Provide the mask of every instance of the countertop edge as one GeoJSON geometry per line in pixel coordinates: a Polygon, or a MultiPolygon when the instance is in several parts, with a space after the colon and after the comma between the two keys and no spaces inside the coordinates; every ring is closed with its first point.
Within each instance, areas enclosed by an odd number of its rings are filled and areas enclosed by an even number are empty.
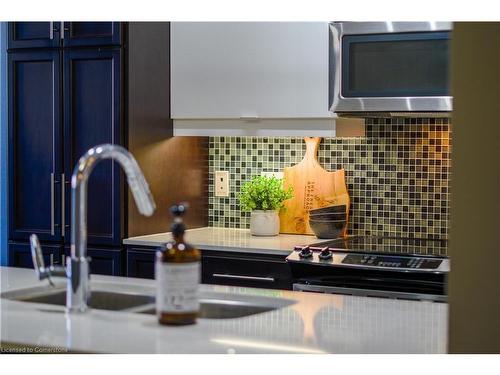
{"type": "MultiPolygon", "coordinates": [[[[297,242],[292,246],[288,246],[284,248],[278,244],[263,246],[254,245],[240,246],[237,244],[230,245],[207,243],[212,241],[204,242],[194,239],[187,241],[201,250],[212,251],[259,254],[270,255],[278,255],[287,256],[292,252],[295,245],[299,245],[303,242],[304,237],[308,237],[306,242],[312,243],[319,241],[316,237],[307,235],[297,235],[297,242]]],[[[170,232],[165,232],[133,237],[122,240],[123,245],[132,246],[148,247],[153,250],[165,243],[165,237],[169,236],[170,232]]],[[[206,231],[215,229],[220,230],[226,230],[229,232],[248,232],[248,229],[236,228],[203,227],[199,228],[189,229],[185,232],[188,234],[191,233],[199,235],[206,231]]],[[[281,236],[295,236],[288,234],[281,234],[281,236]]],[[[275,238],[269,238],[271,242],[275,238]]],[[[256,241],[260,238],[256,236],[256,241]]],[[[276,237],[278,243],[278,236],[276,237]]]]}
{"type": "MultiPolygon", "coordinates": [[[[288,250],[268,248],[244,248],[232,247],[209,245],[193,243],[192,242],[192,246],[199,248],[200,250],[211,251],[221,251],[225,252],[246,253],[258,254],[275,255],[282,255],[286,256],[290,254],[293,250],[293,249],[288,250]]],[[[153,252],[161,245],[157,243],[145,241],[124,241],[123,244],[130,246],[136,246],[149,247],[153,252]]]]}

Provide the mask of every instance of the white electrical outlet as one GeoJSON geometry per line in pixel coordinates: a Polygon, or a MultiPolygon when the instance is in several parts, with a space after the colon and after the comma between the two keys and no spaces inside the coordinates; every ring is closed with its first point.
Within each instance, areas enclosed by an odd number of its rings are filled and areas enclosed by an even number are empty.
{"type": "Polygon", "coordinates": [[[215,174],[215,196],[220,197],[228,197],[229,195],[229,172],[227,171],[216,171],[215,174]]]}
{"type": "Polygon", "coordinates": [[[284,175],[283,176],[283,172],[276,172],[268,171],[266,172],[261,172],[261,175],[264,176],[269,177],[273,177],[273,176],[278,179],[283,179],[284,175]]]}

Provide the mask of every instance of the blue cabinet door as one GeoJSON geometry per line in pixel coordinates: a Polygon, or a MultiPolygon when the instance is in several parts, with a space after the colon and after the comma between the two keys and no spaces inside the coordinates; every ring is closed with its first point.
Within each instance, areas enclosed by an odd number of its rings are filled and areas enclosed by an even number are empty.
{"type": "Polygon", "coordinates": [[[153,248],[144,248],[128,247],[127,252],[126,266],[127,272],[126,276],[128,277],[145,278],[154,279],[155,275],[154,273],[155,267],[155,256],[156,250],[153,248]]]}
{"type": "Polygon", "coordinates": [[[10,22],[8,29],[8,49],[23,48],[58,47],[61,45],[60,30],[61,22],[10,22]]]}
{"type": "Polygon", "coordinates": [[[117,46],[121,44],[121,24],[118,22],[64,22],[63,46],[67,47],[92,46],[117,46]]]}
{"type": "MultiPolygon", "coordinates": [[[[25,242],[9,242],[8,246],[9,254],[9,266],[14,267],[31,268],[35,267],[33,265],[31,253],[30,244],[25,242]]],[[[63,265],[62,256],[64,255],[62,251],[62,245],[42,244],[42,250],[44,261],[46,266],[55,265],[63,265]]]]}
{"type": "Polygon", "coordinates": [[[87,252],[88,256],[91,258],[90,267],[90,272],[93,274],[98,274],[114,276],[122,276],[122,253],[121,249],[105,249],[92,247],[88,247],[87,252]]]}
{"type": "Polygon", "coordinates": [[[60,53],[53,50],[9,53],[8,60],[9,156],[9,239],[27,240],[32,233],[36,233],[41,241],[60,241],[62,233],[61,228],[61,191],[60,187],[62,168],[62,134],[60,102],[60,53]]]}
{"type": "MultiPolygon", "coordinates": [[[[88,49],[82,50],[72,49],[64,51],[64,143],[65,185],[69,187],[71,175],[78,160],[87,150],[102,143],[122,144],[121,126],[122,122],[121,107],[121,87],[120,83],[121,69],[120,49],[88,49]]],[[[104,160],[97,165],[90,176],[88,186],[88,243],[94,245],[111,245],[120,246],[124,225],[124,190],[119,166],[110,160],[104,160]]],[[[66,188],[66,221],[69,226],[71,196],[66,188]]],[[[70,239],[68,226],[65,238],[70,239]]]]}
{"type": "MultiPolygon", "coordinates": [[[[123,264],[123,253],[121,248],[102,248],[91,246],[87,247],[87,254],[90,258],[90,270],[91,274],[97,274],[115,276],[120,276],[124,273],[122,272],[123,264]]],[[[67,257],[71,255],[69,246],[65,246],[65,253],[67,257]]]]}
{"type": "Polygon", "coordinates": [[[122,253],[121,249],[105,249],[92,247],[88,247],[87,252],[88,255],[91,259],[90,266],[90,270],[92,274],[98,274],[116,276],[122,276],[122,253]]]}

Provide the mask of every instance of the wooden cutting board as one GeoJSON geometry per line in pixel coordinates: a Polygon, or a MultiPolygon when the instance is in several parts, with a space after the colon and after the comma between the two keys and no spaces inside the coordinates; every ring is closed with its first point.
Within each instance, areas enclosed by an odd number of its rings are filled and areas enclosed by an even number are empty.
{"type": "Polygon", "coordinates": [[[284,169],[284,187],[293,186],[293,197],[285,202],[285,209],[280,212],[280,232],[291,234],[314,234],[309,225],[309,210],[334,205],[346,204],[348,214],[350,201],[345,182],[345,173],[343,169],[332,172],[326,171],[319,163],[317,157],[318,148],[321,138],[317,137],[313,138],[308,137],[304,138],[306,145],[306,152],[302,161],[296,165],[284,169]]]}

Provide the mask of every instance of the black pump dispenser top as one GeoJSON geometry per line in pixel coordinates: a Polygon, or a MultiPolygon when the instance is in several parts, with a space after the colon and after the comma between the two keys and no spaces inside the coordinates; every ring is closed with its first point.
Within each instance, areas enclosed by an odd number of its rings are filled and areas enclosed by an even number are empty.
{"type": "Polygon", "coordinates": [[[182,217],[186,212],[188,207],[187,203],[180,203],[176,205],[173,205],[170,209],[170,211],[174,217],[174,221],[171,227],[172,234],[174,238],[176,238],[181,237],[184,233],[186,228],[183,222],[182,217]]]}

